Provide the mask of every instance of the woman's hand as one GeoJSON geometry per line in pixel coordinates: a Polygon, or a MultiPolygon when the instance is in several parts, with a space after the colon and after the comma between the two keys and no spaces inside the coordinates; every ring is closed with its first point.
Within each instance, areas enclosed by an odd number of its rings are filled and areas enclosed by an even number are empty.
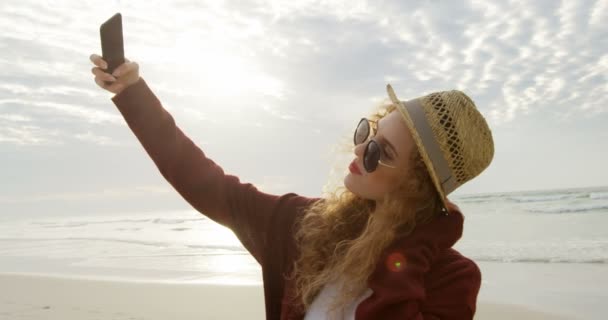
{"type": "Polygon", "coordinates": [[[111,75],[104,71],[107,67],[107,62],[100,56],[96,54],[92,54],[90,57],[91,62],[96,66],[91,70],[95,77],[95,82],[102,88],[110,92],[117,94],[129,86],[135,83],[139,80],[139,67],[136,62],[132,62],[125,58],[125,63],[124,63],[116,68],[111,75]],[[104,82],[110,82],[107,84],[104,82]]]}

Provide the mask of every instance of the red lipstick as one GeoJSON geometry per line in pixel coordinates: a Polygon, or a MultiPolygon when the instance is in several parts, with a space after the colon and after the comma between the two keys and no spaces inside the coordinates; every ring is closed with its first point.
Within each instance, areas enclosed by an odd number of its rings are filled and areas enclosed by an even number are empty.
{"type": "Polygon", "coordinates": [[[356,164],[354,160],[349,166],[349,171],[354,174],[360,175],[362,174],[360,170],[356,164]]]}

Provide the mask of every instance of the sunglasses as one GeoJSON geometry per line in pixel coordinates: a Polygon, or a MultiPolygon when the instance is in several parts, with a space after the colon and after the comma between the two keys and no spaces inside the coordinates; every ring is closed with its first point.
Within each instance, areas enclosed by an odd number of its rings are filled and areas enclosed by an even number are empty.
{"type": "MultiPolygon", "coordinates": [[[[368,142],[365,148],[363,159],[363,164],[366,171],[370,173],[376,170],[379,164],[391,168],[396,168],[395,166],[389,165],[383,162],[380,158],[387,157],[383,149],[378,142],[372,138],[368,142]]],[[[363,117],[358,124],[354,134],[354,142],[355,146],[365,142],[371,134],[371,123],[376,123],[376,122],[363,117]]]]}

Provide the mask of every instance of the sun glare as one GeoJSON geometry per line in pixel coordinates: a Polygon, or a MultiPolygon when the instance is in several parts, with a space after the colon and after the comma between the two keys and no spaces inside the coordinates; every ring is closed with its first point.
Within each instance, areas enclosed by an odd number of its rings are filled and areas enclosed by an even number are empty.
{"type": "Polygon", "coordinates": [[[283,98],[283,82],[271,75],[265,70],[252,51],[241,49],[247,48],[247,44],[240,43],[238,44],[228,43],[216,37],[203,37],[199,34],[184,33],[175,40],[175,45],[164,50],[162,54],[164,59],[174,67],[174,75],[180,83],[186,82],[184,86],[199,89],[204,88],[206,94],[211,93],[215,96],[223,98],[254,98],[264,96],[283,98]]]}

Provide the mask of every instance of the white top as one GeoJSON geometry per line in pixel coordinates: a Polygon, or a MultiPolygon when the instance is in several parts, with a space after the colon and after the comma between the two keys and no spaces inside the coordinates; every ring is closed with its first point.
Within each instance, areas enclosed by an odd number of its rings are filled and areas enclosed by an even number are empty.
{"type": "MultiPolygon", "coordinates": [[[[328,310],[330,305],[337,293],[338,286],[336,282],[331,282],[333,283],[326,284],[312,303],[303,320],[325,320],[329,319],[328,314],[328,310]]],[[[359,304],[374,292],[368,288],[362,295],[346,307],[343,320],[355,320],[355,312],[359,304]]]]}

